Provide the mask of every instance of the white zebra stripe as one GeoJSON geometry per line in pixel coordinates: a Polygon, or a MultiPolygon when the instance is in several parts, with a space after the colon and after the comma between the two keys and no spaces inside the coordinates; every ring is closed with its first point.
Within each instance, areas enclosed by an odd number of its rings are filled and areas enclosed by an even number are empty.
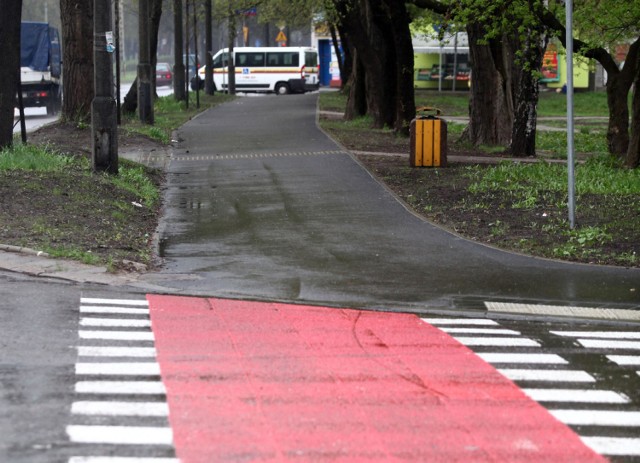
{"type": "Polygon", "coordinates": [[[440,327],[439,329],[449,334],[480,334],[503,335],[507,335],[518,336],[521,334],[520,332],[508,329],[492,328],[458,328],[440,327]]]}
{"type": "Polygon", "coordinates": [[[562,402],[607,403],[613,404],[616,403],[629,403],[629,399],[624,395],[614,391],[604,390],[587,390],[565,389],[536,389],[524,388],[523,392],[534,400],[545,402],[562,402]]]}
{"type": "Polygon", "coordinates": [[[148,316],[149,314],[149,309],[133,308],[122,307],[100,306],[80,306],[80,313],[105,314],[122,314],[141,315],[148,316]]]}
{"type": "Polygon", "coordinates": [[[116,305],[139,306],[148,306],[149,305],[147,300],[141,300],[119,299],[115,299],[93,298],[81,298],[80,302],[86,304],[111,304],[116,305]]]}
{"type": "Polygon", "coordinates": [[[173,436],[171,428],[161,427],[112,426],[93,426],[71,425],[66,428],[67,434],[72,442],[81,443],[108,444],[159,445],[172,445],[173,436]]]}
{"type": "Polygon", "coordinates": [[[179,459],[173,458],[151,457],[114,457],[92,456],[83,457],[82,455],[69,458],[68,463],[180,463],[179,459]]]}
{"type": "Polygon", "coordinates": [[[490,363],[505,363],[528,364],[568,364],[568,361],[558,355],[554,354],[530,353],[477,353],[477,355],[487,362],[490,363]]]}
{"type": "Polygon", "coordinates": [[[530,339],[521,337],[516,338],[500,337],[478,337],[452,336],[458,341],[467,346],[483,346],[516,347],[540,347],[539,343],[530,339]]]}
{"type": "Polygon", "coordinates": [[[80,326],[85,326],[118,327],[147,328],[151,326],[150,320],[130,319],[99,318],[93,318],[85,317],[80,319],[80,326]]]}
{"type": "Polygon", "coordinates": [[[131,363],[124,362],[120,363],[76,363],[76,374],[79,375],[136,375],[160,375],[160,366],[156,363],[146,363],[142,362],[136,363],[131,363]]]}
{"type": "Polygon", "coordinates": [[[550,413],[559,420],[566,424],[571,425],[602,426],[626,426],[635,427],[640,426],[640,412],[628,411],[592,410],[549,410],[550,413]]]}
{"type": "Polygon", "coordinates": [[[94,394],[130,394],[135,395],[139,394],[152,395],[165,395],[166,391],[163,383],[156,381],[81,381],[76,383],[75,388],[75,393],[94,394]]]}
{"type": "Polygon", "coordinates": [[[79,337],[82,339],[95,339],[110,340],[133,341],[154,341],[154,336],[152,332],[148,331],[97,331],[79,330],[79,337]]]}
{"type": "Polygon", "coordinates": [[[587,348],[606,349],[617,349],[636,350],[640,350],[640,341],[622,341],[610,340],[588,339],[578,339],[578,341],[582,346],[587,348]]]}
{"type": "Polygon", "coordinates": [[[621,366],[640,366],[640,356],[622,355],[607,355],[606,357],[611,361],[621,366]]]}
{"type": "Polygon", "coordinates": [[[508,378],[514,381],[535,381],[558,382],[595,382],[596,380],[590,375],[584,371],[568,370],[551,370],[529,369],[498,369],[498,371],[508,378]]]}
{"type": "Polygon", "coordinates": [[[420,318],[425,322],[435,326],[436,325],[458,325],[495,326],[499,324],[493,320],[487,319],[458,319],[436,318],[420,318]]]}
{"type": "Polygon", "coordinates": [[[88,415],[119,416],[168,416],[169,410],[167,404],[162,402],[127,402],[105,401],[81,401],[72,403],[71,414],[88,415]]]}
{"type": "Polygon", "coordinates": [[[600,454],[614,456],[640,456],[640,438],[599,437],[601,436],[591,437],[586,437],[580,436],[581,440],[589,447],[600,454]]]}
{"type": "Polygon", "coordinates": [[[616,339],[640,339],[640,332],[618,331],[555,331],[550,331],[550,333],[560,336],[582,338],[616,339]]]}
{"type": "Polygon", "coordinates": [[[78,355],[84,357],[84,356],[95,357],[150,357],[154,358],[156,355],[156,351],[154,347],[118,347],[86,346],[78,346],[78,355]]]}

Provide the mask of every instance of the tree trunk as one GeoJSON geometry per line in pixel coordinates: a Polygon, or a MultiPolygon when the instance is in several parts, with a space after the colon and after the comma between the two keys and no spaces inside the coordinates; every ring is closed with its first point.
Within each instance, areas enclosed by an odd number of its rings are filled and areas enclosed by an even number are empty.
{"type": "Polygon", "coordinates": [[[150,53],[151,73],[152,93],[157,99],[156,86],[156,74],[155,70],[157,62],[157,46],[160,24],[162,13],[162,6],[163,0],[150,0],[149,4],[150,24],[150,53]]]}
{"type": "Polygon", "coordinates": [[[352,120],[364,116],[367,112],[366,89],[364,74],[364,70],[358,59],[358,52],[354,50],[349,54],[352,58],[353,64],[349,67],[353,70],[350,73],[349,81],[346,83],[343,82],[343,87],[348,93],[348,97],[345,112],[345,120],[352,120]]]}
{"type": "Polygon", "coordinates": [[[511,140],[513,121],[513,110],[509,96],[510,92],[510,87],[496,67],[503,59],[502,55],[504,51],[501,44],[493,41],[489,44],[480,44],[479,42],[484,36],[483,26],[476,23],[467,26],[469,41],[470,58],[472,70],[471,90],[469,106],[470,122],[464,134],[473,146],[490,145],[494,146],[501,145],[506,146],[510,144],[511,140]]]}
{"type": "Polygon", "coordinates": [[[514,115],[510,147],[508,151],[514,157],[536,157],[536,149],[537,106],[539,97],[538,84],[539,79],[535,71],[541,68],[546,41],[537,39],[540,33],[532,32],[529,36],[528,43],[521,44],[514,40],[514,48],[522,52],[519,63],[516,59],[512,69],[513,79],[512,83],[514,115]]]}
{"type": "Polygon", "coordinates": [[[337,27],[341,42],[343,55],[342,64],[342,68],[340,69],[341,81],[341,90],[344,91],[347,84],[351,78],[355,61],[352,55],[353,50],[347,33],[339,24],[337,27]]]}
{"type": "MultiPolygon", "coordinates": [[[[367,112],[372,118],[372,124],[374,128],[381,128],[385,126],[394,126],[395,116],[395,65],[390,61],[392,44],[386,39],[393,34],[389,27],[389,21],[384,22],[384,13],[381,9],[381,0],[356,0],[357,5],[348,5],[343,1],[336,2],[336,6],[341,14],[341,20],[345,28],[349,33],[348,40],[352,49],[357,51],[357,61],[363,72],[358,69],[357,74],[358,82],[364,75],[364,82],[366,86],[367,112]]],[[[355,106],[355,102],[349,102],[348,105],[355,106]]]]}
{"type": "Polygon", "coordinates": [[[411,21],[405,5],[404,0],[384,0],[388,10],[388,16],[393,32],[395,75],[396,86],[395,91],[396,97],[394,130],[399,133],[409,135],[410,124],[416,115],[414,87],[414,57],[411,32],[408,27],[411,21]]]}
{"type": "Polygon", "coordinates": [[[20,36],[22,1],[7,2],[4,6],[3,14],[0,18],[0,43],[4,44],[2,55],[2,66],[0,66],[0,149],[11,146],[13,141],[13,120],[20,73],[20,36]]]}
{"type": "Polygon", "coordinates": [[[609,152],[618,158],[622,158],[626,155],[629,144],[629,119],[628,96],[632,81],[620,73],[616,74],[609,74],[606,87],[607,93],[607,99],[609,110],[609,121],[607,133],[607,139],[609,152]]]}
{"type": "Polygon", "coordinates": [[[631,133],[630,141],[626,156],[626,160],[625,165],[629,168],[636,168],[640,167],[640,65],[638,67],[634,84],[634,90],[632,102],[632,110],[631,133]]]}
{"type": "Polygon", "coordinates": [[[68,120],[89,121],[91,114],[91,104],[94,98],[93,39],[93,0],[79,2],[75,0],[60,0],[63,54],[63,93],[62,118],[68,120]]]}
{"type": "Polygon", "coordinates": [[[138,103],[138,77],[136,77],[125,97],[121,106],[121,110],[126,114],[132,115],[136,112],[138,103]]]}

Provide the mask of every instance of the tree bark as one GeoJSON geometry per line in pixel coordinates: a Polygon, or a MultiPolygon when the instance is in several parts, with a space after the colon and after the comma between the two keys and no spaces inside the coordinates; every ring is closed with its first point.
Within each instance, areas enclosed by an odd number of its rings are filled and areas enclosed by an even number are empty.
{"type": "Polygon", "coordinates": [[[0,149],[11,146],[13,141],[13,120],[20,73],[20,36],[22,1],[7,2],[4,8],[3,13],[0,18],[0,43],[4,44],[2,55],[2,66],[0,66],[0,149]]]}
{"type": "Polygon", "coordinates": [[[60,0],[63,55],[63,92],[62,119],[88,122],[90,120],[91,106],[94,96],[93,41],[93,0],[79,2],[75,0],[60,0]]]}
{"type": "Polygon", "coordinates": [[[634,83],[634,90],[632,102],[632,109],[631,132],[630,141],[627,152],[625,165],[629,168],[636,168],[640,167],[640,66],[638,66],[634,83]]]}
{"type": "Polygon", "coordinates": [[[157,62],[157,47],[160,23],[162,14],[162,6],[163,0],[150,0],[149,3],[150,25],[150,49],[151,71],[151,77],[153,94],[157,99],[156,84],[156,74],[155,70],[157,62]]]}
{"type": "Polygon", "coordinates": [[[395,75],[396,86],[395,91],[396,97],[394,129],[396,132],[408,135],[411,122],[416,115],[414,85],[414,58],[411,31],[408,26],[411,20],[407,11],[404,0],[384,0],[388,9],[387,13],[393,32],[395,75]]]}
{"type": "Polygon", "coordinates": [[[351,70],[348,83],[343,83],[344,90],[348,92],[348,97],[345,112],[345,120],[352,120],[365,115],[367,111],[366,88],[364,76],[364,70],[358,59],[358,54],[357,50],[353,50],[350,54],[354,63],[350,66],[351,70]]]}
{"type": "Polygon", "coordinates": [[[536,157],[536,149],[537,107],[539,96],[538,83],[539,79],[535,71],[541,68],[544,51],[546,47],[546,39],[539,38],[541,35],[539,31],[532,31],[526,43],[522,43],[518,40],[514,40],[514,48],[522,52],[520,60],[512,60],[512,82],[513,106],[514,110],[511,142],[508,152],[515,157],[536,157]],[[527,63],[528,67],[523,65],[527,63]]]}
{"type": "Polygon", "coordinates": [[[505,80],[497,68],[504,62],[502,55],[505,51],[500,43],[492,41],[488,44],[480,44],[479,42],[484,36],[484,31],[482,25],[475,23],[467,26],[472,71],[471,90],[469,106],[469,112],[470,120],[465,135],[473,146],[483,145],[509,145],[511,140],[513,121],[513,110],[510,97],[511,89],[510,83],[505,80]]]}

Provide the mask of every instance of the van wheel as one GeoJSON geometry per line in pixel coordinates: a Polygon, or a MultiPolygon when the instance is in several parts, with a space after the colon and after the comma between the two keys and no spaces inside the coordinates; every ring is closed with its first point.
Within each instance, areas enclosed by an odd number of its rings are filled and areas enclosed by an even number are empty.
{"type": "Polygon", "coordinates": [[[278,95],[285,95],[290,93],[290,89],[288,84],[286,83],[281,82],[275,85],[275,93],[278,95]]]}

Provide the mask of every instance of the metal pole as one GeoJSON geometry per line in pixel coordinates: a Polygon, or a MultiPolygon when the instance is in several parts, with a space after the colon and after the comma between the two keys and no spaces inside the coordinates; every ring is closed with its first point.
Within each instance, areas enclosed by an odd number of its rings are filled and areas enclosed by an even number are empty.
{"type": "Polygon", "coordinates": [[[116,117],[116,106],[113,94],[113,71],[112,54],[115,48],[112,27],[111,0],[95,0],[93,18],[94,47],[93,51],[94,67],[94,98],[91,105],[92,137],[92,166],[94,171],[118,174],[117,128],[116,117]]]}
{"type": "Polygon", "coordinates": [[[200,94],[199,90],[200,88],[198,78],[199,80],[198,68],[199,64],[198,59],[197,32],[197,24],[196,5],[194,1],[193,8],[193,19],[194,41],[195,67],[194,80],[196,87],[196,108],[200,109],[200,100],[199,96],[200,94]]]}
{"type": "Polygon", "coordinates": [[[572,230],[575,226],[575,181],[574,158],[574,109],[573,92],[574,88],[573,79],[573,19],[572,15],[573,5],[573,0],[567,0],[565,4],[566,8],[566,38],[567,80],[566,85],[567,107],[567,154],[568,176],[568,203],[569,223],[572,230]]]}
{"type": "Polygon", "coordinates": [[[189,49],[189,39],[190,41],[189,32],[189,0],[185,0],[185,51],[186,55],[185,70],[185,100],[186,108],[189,109],[189,70],[191,62],[190,58],[189,49]]]}
{"type": "Polygon", "coordinates": [[[154,121],[153,105],[152,100],[150,42],[149,25],[150,20],[149,13],[149,0],[139,0],[139,46],[138,83],[138,106],[140,121],[145,124],[153,125],[154,121]]]}
{"type": "Polygon", "coordinates": [[[116,83],[115,87],[116,91],[116,115],[117,125],[121,125],[121,97],[120,86],[121,82],[120,67],[120,13],[119,4],[120,0],[116,0],[114,3],[115,25],[115,44],[116,78],[116,83]]]}

